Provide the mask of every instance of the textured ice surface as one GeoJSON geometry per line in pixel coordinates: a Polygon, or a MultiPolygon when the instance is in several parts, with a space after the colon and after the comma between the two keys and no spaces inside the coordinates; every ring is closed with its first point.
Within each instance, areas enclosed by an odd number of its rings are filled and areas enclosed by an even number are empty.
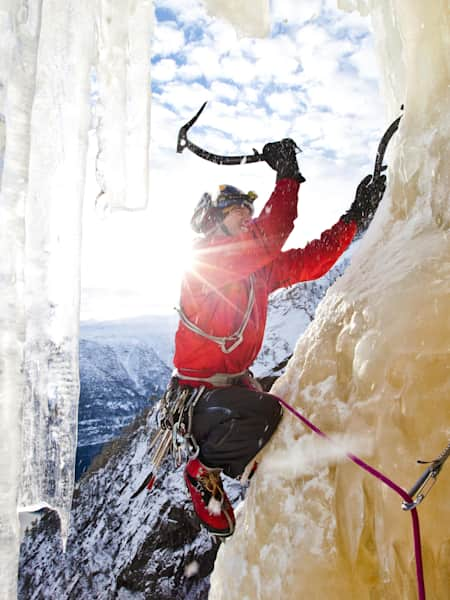
{"type": "Polygon", "coordinates": [[[98,140],[97,179],[103,193],[101,203],[112,208],[141,209],[147,206],[150,130],[150,47],[153,22],[152,0],[98,0],[99,12],[97,22],[98,60],[94,73],[98,98],[96,109],[97,136],[98,140]]]}
{"type": "MultiPolygon", "coordinates": [[[[449,47],[447,1],[428,3],[406,0],[385,0],[377,2],[341,2],[350,8],[369,8],[384,76],[389,121],[395,117],[404,102],[406,111],[390,150],[389,184],[383,203],[344,276],[329,291],[312,324],[298,344],[285,376],[278,381],[273,391],[291,403],[331,436],[349,436],[358,446],[364,438],[369,445],[358,448],[363,458],[407,490],[424,470],[415,459],[434,459],[448,443],[450,424],[448,419],[450,322],[448,165],[449,161],[449,47]]],[[[286,415],[258,470],[237,523],[236,534],[219,550],[209,600],[295,598],[415,599],[417,595],[411,521],[398,496],[337,453],[326,461],[326,449],[316,450],[328,442],[317,439],[290,415],[286,415]],[[308,460],[315,467],[307,471],[308,460]]],[[[430,494],[420,507],[426,590],[429,598],[448,598],[450,554],[448,499],[450,494],[450,479],[447,464],[430,494]]]]}

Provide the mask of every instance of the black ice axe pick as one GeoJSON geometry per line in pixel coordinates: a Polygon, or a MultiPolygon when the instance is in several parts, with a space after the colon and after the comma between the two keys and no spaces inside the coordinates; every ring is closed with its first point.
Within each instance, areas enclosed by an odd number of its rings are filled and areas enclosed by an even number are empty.
{"type": "Polygon", "coordinates": [[[181,127],[178,135],[177,152],[182,153],[185,148],[187,148],[200,157],[204,159],[220,165],[235,165],[246,164],[264,161],[263,155],[254,149],[252,155],[230,156],[224,156],[212,153],[199,147],[188,139],[187,134],[189,130],[196,122],[206,106],[207,102],[205,102],[191,120],[181,127]]]}
{"type": "MultiPolygon", "coordinates": [[[[384,158],[385,153],[390,140],[398,128],[402,115],[401,115],[395,119],[387,129],[383,135],[378,146],[374,168],[373,180],[374,178],[375,180],[386,167],[382,165],[384,158]]],[[[401,110],[403,110],[405,106],[401,105],[401,110]]]]}

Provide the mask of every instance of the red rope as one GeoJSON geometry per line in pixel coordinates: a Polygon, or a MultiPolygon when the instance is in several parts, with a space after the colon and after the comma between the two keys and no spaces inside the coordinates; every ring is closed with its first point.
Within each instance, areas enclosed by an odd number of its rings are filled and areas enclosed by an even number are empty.
{"type": "MultiPolygon", "coordinates": [[[[416,507],[412,507],[411,512],[413,531],[418,593],[418,600],[425,600],[425,590],[420,533],[419,519],[416,507]]],[[[413,500],[409,494],[380,472],[352,453],[345,453],[350,460],[369,473],[381,481],[398,494],[408,503],[413,503],[413,500]]],[[[306,425],[310,429],[320,436],[333,443],[332,439],[330,438],[288,403],[277,396],[278,402],[306,425]]]]}

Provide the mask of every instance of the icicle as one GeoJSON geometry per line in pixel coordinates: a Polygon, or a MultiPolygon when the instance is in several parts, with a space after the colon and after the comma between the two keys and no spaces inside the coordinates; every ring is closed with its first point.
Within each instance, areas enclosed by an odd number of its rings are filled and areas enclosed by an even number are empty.
{"type": "Polygon", "coordinates": [[[59,512],[63,541],[67,534],[73,484],[79,386],[78,363],[78,341],[81,213],[89,120],[89,75],[93,52],[94,22],[92,3],[87,0],[74,0],[62,3],[57,0],[47,0],[42,7],[34,96],[30,124],[29,175],[25,214],[25,300],[26,340],[24,358],[26,388],[23,409],[22,448],[22,484],[19,504],[21,508],[45,502],[59,512]]]}
{"type": "Polygon", "coordinates": [[[18,0],[0,11],[0,114],[2,157],[0,200],[0,382],[0,579],[4,598],[15,598],[19,544],[19,523],[16,509],[21,468],[20,420],[24,387],[24,375],[22,367],[25,330],[23,275],[25,229],[24,209],[28,175],[28,158],[30,142],[30,113],[35,90],[36,56],[39,38],[41,2],[36,1],[27,12],[18,0]]]}
{"type": "Polygon", "coordinates": [[[97,117],[98,121],[97,132],[98,138],[97,179],[103,193],[102,202],[112,209],[121,208],[131,210],[146,208],[148,197],[149,147],[150,137],[150,47],[152,27],[152,5],[150,0],[99,0],[98,29],[98,51],[97,76],[98,92],[97,117]]]}

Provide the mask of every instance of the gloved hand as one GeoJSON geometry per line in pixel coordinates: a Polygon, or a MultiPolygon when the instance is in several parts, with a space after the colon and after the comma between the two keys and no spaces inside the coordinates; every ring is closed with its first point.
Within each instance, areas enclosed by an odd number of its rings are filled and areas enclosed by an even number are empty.
{"type": "MultiPolygon", "coordinates": [[[[350,208],[341,218],[345,222],[356,222],[358,229],[358,233],[365,231],[372,219],[383,196],[386,186],[386,176],[381,174],[374,180],[372,175],[367,175],[359,184],[356,191],[355,198],[350,208]]],[[[384,166],[382,170],[387,169],[384,166]]]]}
{"type": "Polygon", "coordinates": [[[283,178],[288,178],[293,179],[301,183],[305,181],[305,178],[301,175],[297,161],[296,152],[297,146],[293,140],[289,138],[287,138],[277,142],[269,143],[264,146],[262,152],[264,159],[269,165],[273,169],[277,172],[277,181],[283,178]]]}

